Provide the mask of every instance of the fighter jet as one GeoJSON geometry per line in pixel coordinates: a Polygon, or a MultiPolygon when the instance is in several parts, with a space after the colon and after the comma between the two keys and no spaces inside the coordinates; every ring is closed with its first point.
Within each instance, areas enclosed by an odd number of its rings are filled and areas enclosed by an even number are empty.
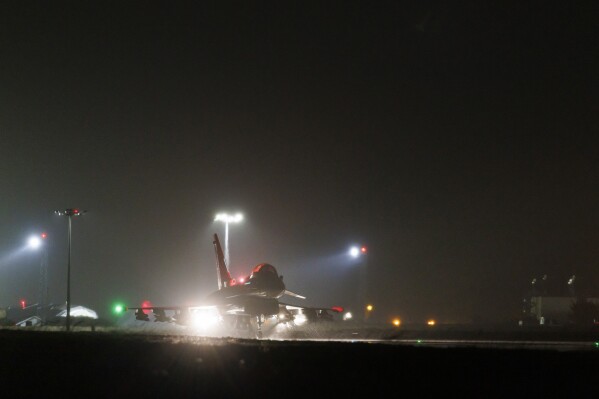
{"type": "Polygon", "coordinates": [[[225,261],[218,235],[214,234],[213,244],[215,249],[218,284],[218,290],[212,292],[199,306],[155,306],[127,307],[127,310],[135,310],[136,319],[150,321],[149,312],[153,313],[155,322],[172,322],[183,325],[189,325],[204,329],[214,327],[227,330],[231,332],[240,331],[254,331],[257,338],[263,338],[262,326],[268,320],[275,319],[275,323],[289,323],[293,321],[298,309],[304,309],[308,312],[317,312],[321,314],[330,314],[327,312],[340,312],[344,309],[338,307],[324,308],[304,307],[282,303],[278,300],[285,295],[305,299],[305,297],[288,290],[283,281],[283,276],[279,275],[275,267],[267,263],[260,263],[254,267],[248,277],[238,281],[232,278],[225,261]]]}

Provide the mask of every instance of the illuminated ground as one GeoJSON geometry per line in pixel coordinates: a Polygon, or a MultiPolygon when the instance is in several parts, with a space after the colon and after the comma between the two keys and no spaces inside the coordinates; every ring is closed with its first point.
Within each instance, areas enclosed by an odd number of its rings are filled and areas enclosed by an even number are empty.
{"type": "Polygon", "coordinates": [[[315,397],[322,395],[353,395],[364,392],[369,397],[405,396],[428,397],[431,393],[463,397],[538,397],[546,394],[555,397],[592,397],[599,393],[596,379],[599,374],[599,349],[592,348],[587,341],[564,341],[581,343],[586,342],[586,346],[559,347],[546,340],[545,345],[530,349],[531,345],[497,345],[490,341],[477,347],[437,341],[420,333],[426,339],[397,338],[325,341],[315,340],[297,340],[212,338],[176,333],[140,331],[136,328],[88,331],[77,329],[71,333],[5,328],[0,331],[1,373],[4,393],[20,397],[54,394],[64,397],[315,397]]]}

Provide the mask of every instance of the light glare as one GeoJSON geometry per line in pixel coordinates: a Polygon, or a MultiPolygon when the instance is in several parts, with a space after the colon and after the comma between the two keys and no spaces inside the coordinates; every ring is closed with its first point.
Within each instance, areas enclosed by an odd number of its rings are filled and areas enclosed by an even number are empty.
{"type": "Polygon", "coordinates": [[[39,248],[41,244],[41,240],[40,238],[36,236],[31,236],[28,241],[28,245],[31,249],[35,249],[39,248]]]}
{"type": "Polygon", "coordinates": [[[307,322],[307,318],[305,314],[296,314],[294,318],[294,323],[299,326],[300,326],[306,323],[307,322]]]}
{"type": "Polygon", "coordinates": [[[220,316],[216,310],[217,309],[199,309],[191,312],[191,325],[197,329],[205,329],[213,326],[217,324],[220,320],[220,316]]]}
{"type": "Polygon", "coordinates": [[[243,220],[243,216],[240,212],[234,215],[230,215],[226,213],[220,213],[216,215],[215,220],[216,221],[221,221],[227,223],[237,223],[242,221],[243,220]]]}

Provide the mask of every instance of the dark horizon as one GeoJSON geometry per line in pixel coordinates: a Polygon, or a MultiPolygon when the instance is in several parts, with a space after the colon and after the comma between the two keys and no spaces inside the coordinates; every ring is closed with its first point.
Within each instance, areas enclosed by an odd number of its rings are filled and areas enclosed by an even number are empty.
{"type": "Polygon", "coordinates": [[[360,265],[346,256],[350,245],[367,245],[370,295],[381,320],[395,316],[414,323],[432,317],[442,322],[518,319],[533,278],[549,277],[548,293],[567,294],[567,280],[575,274],[578,292],[599,297],[598,146],[595,131],[599,121],[597,24],[598,6],[593,3],[531,5],[520,2],[448,4],[439,1],[377,2],[158,3],[150,2],[31,2],[0,5],[0,140],[0,307],[15,306],[21,298],[36,302],[40,256],[24,252],[10,259],[32,233],[49,232],[49,299],[56,304],[66,299],[67,222],[53,212],[76,206],[89,212],[73,220],[72,303],[87,306],[106,316],[113,303],[195,304],[217,287],[211,234],[224,235],[224,225],[212,221],[217,212],[243,212],[245,222],[229,227],[232,274],[247,274],[257,263],[272,263],[283,276],[289,289],[307,296],[306,304],[316,306],[354,305],[360,265]]]}

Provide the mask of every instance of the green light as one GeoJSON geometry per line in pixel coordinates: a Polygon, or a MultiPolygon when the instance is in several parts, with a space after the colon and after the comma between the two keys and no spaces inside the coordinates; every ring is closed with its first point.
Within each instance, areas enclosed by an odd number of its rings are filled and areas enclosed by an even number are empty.
{"type": "Polygon", "coordinates": [[[119,303],[120,304],[115,304],[113,308],[113,313],[117,314],[118,315],[122,314],[126,309],[127,308],[123,305],[119,303]]]}
{"type": "Polygon", "coordinates": [[[594,345],[595,343],[595,347],[599,347],[599,342],[595,342],[594,345]]]}
{"type": "Polygon", "coordinates": [[[422,341],[423,340],[419,339],[417,341],[418,344],[422,343],[422,341]]]}

